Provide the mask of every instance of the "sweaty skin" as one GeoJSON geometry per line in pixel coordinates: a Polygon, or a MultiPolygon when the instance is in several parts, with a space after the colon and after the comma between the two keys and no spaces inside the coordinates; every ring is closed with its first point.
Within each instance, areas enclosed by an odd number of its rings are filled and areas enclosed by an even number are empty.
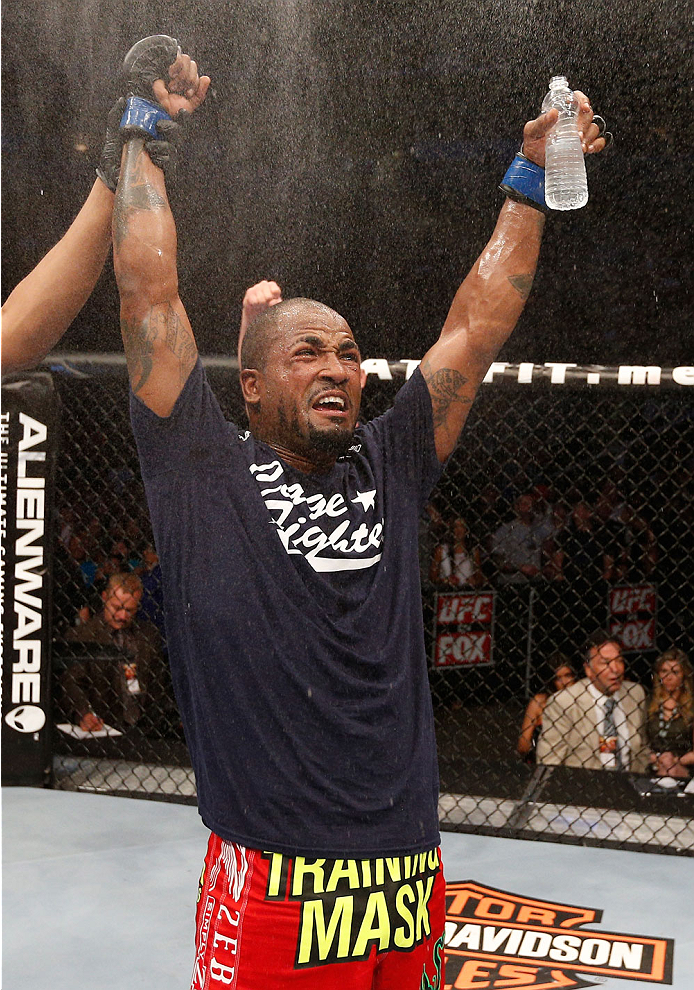
{"type": "MultiPolygon", "coordinates": [[[[114,260],[121,298],[122,329],[132,386],[137,395],[159,416],[168,416],[195,362],[197,352],[190,324],[178,294],[175,225],[167,201],[163,175],[157,175],[140,141],[129,141],[124,157],[114,222],[114,260]]],[[[453,451],[478,388],[490,364],[516,324],[531,288],[545,217],[533,208],[508,200],[504,204],[491,239],[456,294],[438,341],[427,353],[420,367],[432,399],[437,457],[443,462],[453,451]]],[[[323,445],[325,434],[347,432],[358,411],[358,377],[346,369],[335,344],[341,333],[357,349],[345,320],[316,326],[314,310],[305,307],[279,328],[264,369],[243,369],[242,385],[254,433],[305,471],[325,471],[338,455],[323,445]],[[331,416],[312,407],[307,400],[313,389],[330,387],[348,397],[349,409],[331,416]],[[312,356],[290,353],[289,332],[299,334],[313,329],[322,341],[312,356]]],[[[545,137],[558,118],[555,110],[525,124],[523,153],[543,166],[545,137]]],[[[604,148],[587,98],[578,91],[579,127],[587,154],[604,148]]]]}
{"type": "Polygon", "coordinates": [[[332,310],[319,304],[300,305],[290,301],[282,305],[281,315],[262,369],[244,369],[241,374],[241,383],[252,432],[269,445],[284,459],[303,472],[328,471],[336,457],[349,447],[358,416],[362,389],[359,351],[347,322],[332,310]]]}
{"type": "MultiPolygon", "coordinates": [[[[478,388],[489,366],[514,328],[526,302],[534,279],[545,218],[539,211],[507,199],[502,208],[492,237],[457,292],[438,341],[424,357],[421,368],[432,398],[437,456],[443,463],[455,448],[478,388]]],[[[525,124],[523,153],[538,165],[544,166],[545,139],[559,116],[554,109],[525,124]]],[[[606,144],[593,120],[593,112],[586,95],[576,90],[575,96],[578,103],[578,129],[581,134],[584,154],[602,151],[606,144]]]]}
{"type": "MultiPolygon", "coordinates": [[[[141,138],[131,138],[124,147],[113,217],[114,266],[121,304],[121,330],[132,390],[159,416],[168,416],[197,358],[197,349],[188,318],[178,294],[176,229],[167,198],[163,173],[153,165],[141,138]]],[[[174,80],[168,89],[163,80],[156,80],[153,86],[154,95],[170,116],[175,117],[181,110],[191,113],[203,103],[210,84],[209,76],[198,76],[196,63],[183,53],[176,59],[182,63],[180,75],[189,83],[185,88],[174,80]]]]}

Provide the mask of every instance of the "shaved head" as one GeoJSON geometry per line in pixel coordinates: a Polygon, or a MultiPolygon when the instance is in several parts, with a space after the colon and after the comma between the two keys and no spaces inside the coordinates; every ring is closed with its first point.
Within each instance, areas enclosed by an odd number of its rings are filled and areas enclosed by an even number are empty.
{"type": "Polygon", "coordinates": [[[299,315],[312,312],[331,320],[342,318],[332,309],[319,301],[297,297],[282,302],[270,307],[256,317],[249,325],[244,336],[241,349],[241,369],[251,368],[263,370],[266,358],[273,339],[277,332],[282,329],[291,328],[293,320],[299,315]]]}

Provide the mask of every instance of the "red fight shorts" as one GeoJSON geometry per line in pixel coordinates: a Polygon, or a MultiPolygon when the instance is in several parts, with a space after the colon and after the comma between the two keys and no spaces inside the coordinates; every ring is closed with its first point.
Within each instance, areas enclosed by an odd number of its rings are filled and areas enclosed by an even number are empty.
{"type": "Polygon", "coordinates": [[[361,860],[294,857],[252,849],[223,840],[213,833],[210,838],[199,890],[196,918],[196,956],[191,990],[261,990],[291,988],[298,990],[440,990],[442,985],[445,884],[439,850],[413,855],[361,860]]]}

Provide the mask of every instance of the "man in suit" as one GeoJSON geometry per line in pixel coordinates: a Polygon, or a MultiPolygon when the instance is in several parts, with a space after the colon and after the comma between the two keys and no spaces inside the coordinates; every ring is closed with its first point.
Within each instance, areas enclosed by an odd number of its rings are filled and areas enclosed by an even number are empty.
{"type": "Polygon", "coordinates": [[[102,594],[103,610],[85,622],[68,630],[64,637],[66,643],[84,643],[113,649],[115,659],[106,664],[101,660],[69,660],[61,679],[65,702],[71,716],[83,731],[100,731],[104,726],[103,713],[107,712],[107,721],[131,726],[138,722],[148,705],[150,719],[167,704],[168,699],[162,697],[165,672],[159,632],[150,622],[135,620],[143,592],[142,582],[135,573],[124,572],[111,575],[102,594]],[[100,714],[93,711],[92,700],[96,701],[100,714]]]}
{"type": "Polygon", "coordinates": [[[602,631],[591,636],[586,649],[585,669],[586,677],[551,696],[544,710],[542,733],[538,742],[537,759],[540,764],[627,771],[642,773],[648,770],[648,752],[643,733],[645,717],[645,693],[642,686],[624,679],[625,667],[621,644],[602,631]]]}

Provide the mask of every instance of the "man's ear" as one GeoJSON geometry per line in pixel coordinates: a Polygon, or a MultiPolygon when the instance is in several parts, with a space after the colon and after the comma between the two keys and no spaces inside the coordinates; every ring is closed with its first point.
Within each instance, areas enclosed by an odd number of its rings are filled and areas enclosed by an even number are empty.
{"type": "Polygon", "coordinates": [[[259,404],[261,396],[262,379],[262,375],[257,369],[244,369],[240,374],[240,383],[245,403],[254,409],[259,404]]]}

